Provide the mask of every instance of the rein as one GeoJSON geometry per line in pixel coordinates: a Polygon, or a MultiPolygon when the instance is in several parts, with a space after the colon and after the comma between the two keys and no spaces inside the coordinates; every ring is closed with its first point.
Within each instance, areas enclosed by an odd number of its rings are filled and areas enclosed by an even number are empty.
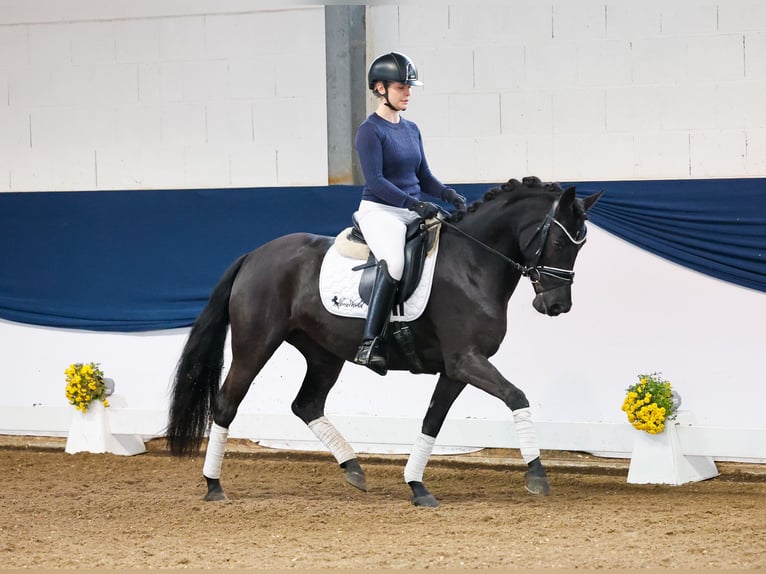
{"type": "MultiPolygon", "coordinates": [[[[559,202],[558,197],[553,203],[545,218],[521,251],[525,250],[537,236],[541,235],[540,247],[536,250],[534,264],[527,266],[521,264],[490,246],[463,231],[453,224],[445,220],[440,219],[440,223],[450,228],[479,245],[487,251],[497,256],[521,273],[523,277],[528,277],[533,284],[539,284],[543,275],[552,277],[572,284],[575,275],[574,270],[562,269],[539,264],[547,241],[551,225],[555,224],[564,231],[567,238],[575,245],[579,245],[585,242],[585,235],[580,239],[575,239],[555,217],[559,202]]],[[[431,224],[429,227],[437,224],[431,224]]]]}

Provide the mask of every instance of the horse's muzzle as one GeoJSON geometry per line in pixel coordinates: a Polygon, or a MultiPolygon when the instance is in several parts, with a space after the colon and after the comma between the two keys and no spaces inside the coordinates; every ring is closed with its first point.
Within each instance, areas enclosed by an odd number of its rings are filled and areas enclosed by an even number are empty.
{"type": "Polygon", "coordinates": [[[569,311],[572,305],[571,298],[571,291],[569,285],[562,285],[562,286],[536,294],[532,304],[537,311],[548,316],[556,316],[569,311]]]}

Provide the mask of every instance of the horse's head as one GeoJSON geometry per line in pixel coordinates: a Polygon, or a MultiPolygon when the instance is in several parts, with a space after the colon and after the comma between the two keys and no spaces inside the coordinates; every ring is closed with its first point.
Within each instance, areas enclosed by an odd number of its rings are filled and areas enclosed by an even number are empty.
{"type": "Polygon", "coordinates": [[[522,255],[526,263],[528,274],[533,284],[536,295],[533,301],[533,306],[538,312],[551,316],[556,316],[571,310],[571,286],[573,281],[575,260],[586,239],[586,228],[587,212],[600,197],[603,191],[581,199],[575,198],[575,187],[570,187],[557,194],[551,194],[551,201],[546,214],[539,224],[529,229],[525,237],[521,238],[522,255]]]}

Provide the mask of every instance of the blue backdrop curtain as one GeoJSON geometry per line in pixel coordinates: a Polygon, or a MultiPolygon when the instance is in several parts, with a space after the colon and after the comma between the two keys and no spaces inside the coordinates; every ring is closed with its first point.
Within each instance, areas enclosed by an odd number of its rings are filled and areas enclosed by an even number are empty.
{"type": "MultiPolygon", "coordinates": [[[[0,319],[61,328],[132,332],[186,327],[192,323],[224,269],[237,257],[280,235],[302,231],[334,236],[347,225],[359,201],[360,188],[353,186],[188,190],[0,193],[0,319]]],[[[684,266],[745,287],[766,292],[766,179],[621,182],[576,182],[579,196],[605,189],[606,193],[590,212],[592,223],[636,245],[684,266]]],[[[454,186],[471,200],[478,199],[490,186],[484,183],[454,186]]]]}

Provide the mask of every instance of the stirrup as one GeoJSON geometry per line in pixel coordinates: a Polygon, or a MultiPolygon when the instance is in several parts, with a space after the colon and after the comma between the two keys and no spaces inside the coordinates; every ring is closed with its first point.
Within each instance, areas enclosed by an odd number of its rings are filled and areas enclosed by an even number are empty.
{"type": "Polygon", "coordinates": [[[385,354],[383,345],[380,337],[377,337],[363,341],[357,352],[353,362],[367,367],[382,376],[387,374],[387,358],[385,354]]]}

